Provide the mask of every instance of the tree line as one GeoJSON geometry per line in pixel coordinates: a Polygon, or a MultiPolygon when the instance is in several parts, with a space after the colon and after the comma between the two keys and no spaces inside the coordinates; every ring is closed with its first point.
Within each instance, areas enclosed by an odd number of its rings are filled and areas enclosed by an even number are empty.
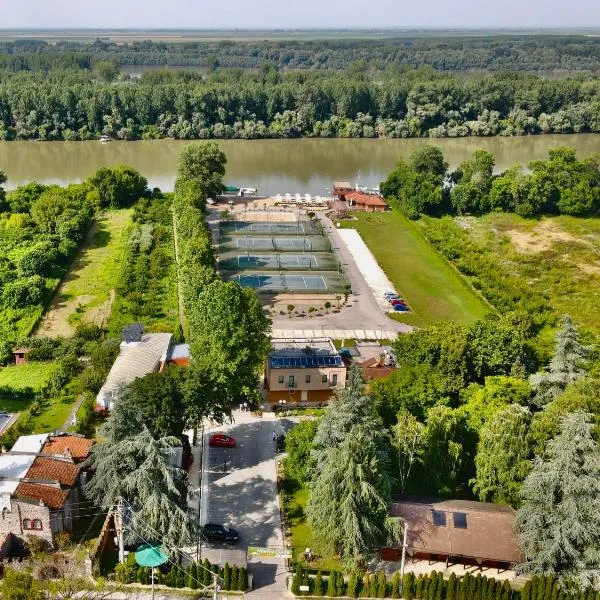
{"type": "Polygon", "coordinates": [[[494,174],[494,156],[489,152],[481,150],[475,151],[472,158],[462,162],[454,171],[449,172],[441,150],[434,146],[427,146],[414,152],[407,161],[401,160],[395,169],[381,185],[382,192],[390,204],[411,218],[417,218],[422,215],[443,215],[482,214],[501,211],[512,212],[524,217],[538,216],[543,214],[596,215],[600,210],[600,159],[596,156],[578,160],[574,148],[561,146],[550,149],[548,159],[531,161],[527,172],[520,166],[514,166],[499,174],[494,174]]]}
{"type": "Polygon", "coordinates": [[[122,65],[198,66],[209,69],[224,68],[259,68],[266,63],[285,69],[352,69],[360,71],[366,66],[381,70],[393,65],[426,66],[445,71],[501,70],[541,71],[545,72],[596,71],[600,68],[600,44],[595,37],[579,35],[538,35],[424,36],[399,35],[385,39],[351,39],[295,41],[289,40],[272,40],[236,41],[232,40],[171,42],[144,40],[123,44],[97,38],[93,43],[61,41],[52,44],[39,40],[22,40],[0,43],[0,53],[13,61],[7,60],[7,68],[15,68],[19,59],[34,69],[39,59],[60,61],[62,56],[84,56],[83,64],[91,58],[97,61],[113,61],[122,65]]]}
{"type": "Polygon", "coordinates": [[[205,78],[179,72],[158,72],[146,74],[139,79],[113,81],[114,70],[96,67],[93,71],[72,69],[7,73],[0,83],[0,139],[80,140],[95,139],[103,135],[125,140],[160,138],[193,139],[222,138],[367,137],[450,137],[595,132],[600,131],[600,82],[592,76],[568,79],[545,79],[529,75],[512,73],[457,75],[421,69],[386,74],[368,73],[358,76],[348,73],[304,71],[280,72],[271,68],[256,72],[220,71],[205,78]]]}

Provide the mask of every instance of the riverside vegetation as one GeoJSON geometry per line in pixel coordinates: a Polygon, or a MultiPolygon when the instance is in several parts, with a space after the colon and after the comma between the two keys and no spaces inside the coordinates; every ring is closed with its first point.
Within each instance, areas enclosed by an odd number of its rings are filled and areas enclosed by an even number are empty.
{"type": "Polygon", "coordinates": [[[448,137],[596,132],[600,131],[599,79],[586,74],[564,79],[550,79],[522,73],[466,74],[455,75],[426,68],[403,67],[392,61],[385,72],[364,65],[344,71],[324,70],[281,71],[277,65],[267,64],[257,71],[225,70],[205,75],[179,71],[148,72],[138,79],[120,78],[114,65],[56,47],[51,51],[22,56],[18,50],[0,56],[0,67],[4,66],[0,88],[0,139],[87,140],[105,135],[124,140],[161,138],[192,139],[204,138],[385,137],[448,137]]]}

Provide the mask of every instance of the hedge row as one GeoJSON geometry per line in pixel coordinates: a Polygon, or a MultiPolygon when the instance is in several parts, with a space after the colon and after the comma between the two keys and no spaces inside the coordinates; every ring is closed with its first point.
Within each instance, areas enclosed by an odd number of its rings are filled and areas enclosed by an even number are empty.
{"type": "Polygon", "coordinates": [[[557,580],[550,576],[542,577],[534,576],[531,580],[526,582],[521,593],[521,600],[600,600],[600,591],[595,591],[590,589],[586,591],[573,590],[565,589],[557,580]]]}
{"type": "MultiPolygon", "coordinates": [[[[475,577],[469,574],[459,578],[454,573],[445,581],[441,572],[433,571],[429,574],[416,576],[411,573],[406,573],[401,585],[400,572],[395,573],[389,581],[385,573],[381,571],[371,574],[358,575],[352,573],[346,580],[340,571],[331,571],[328,575],[318,572],[315,577],[310,577],[306,569],[298,566],[292,581],[291,591],[296,595],[361,598],[387,598],[411,600],[516,600],[520,594],[512,590],[508,582],[485,577],[479,574],[475,577]],[[300,592],[300,586],[308,586],[310,591],[300,592]]],[[[546,600],[545,597],[531,597],[527,600],[546,600]]]]}
{"type": "MultiPolygon", "coordinates": [[[[159,570],[156,583],[174,588],[189,588],[194,590],[212,586],[215,574],[219,576],[219,584],[222,590],[229,591],[246,591],[248,587],[248,580],[247,569],[243,567],[231,566],[227,563],[222,567],[212,563],[206,558],[203,562],[194,563],[184,568],[178,565],[172,567],[166,572],[159,570]]],[[[137,566],[135,559],[135,554],[131,553],[124,564],[118,565],[115,570],[116,580],[121,583],[128,584],[136,582],[145,585],[151,584],[151,568],[137,566]]]]}

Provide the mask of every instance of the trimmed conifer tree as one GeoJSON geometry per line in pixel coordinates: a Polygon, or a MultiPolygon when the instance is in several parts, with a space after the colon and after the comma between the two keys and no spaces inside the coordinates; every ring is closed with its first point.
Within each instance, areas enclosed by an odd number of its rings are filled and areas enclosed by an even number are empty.
{"type": "Polygon", "coordinates": [[[502,600],[511,600],[512,596],[512,589],[509,582],[506,579],[503,584],[502,596],[502,600]]]}
{"type": "Polygon", "coordinates": [[[226,590],[230,590],[231,588],[231,568],[228,562],[226,562],[223,569],[223,589],[226,590]]]}
{"type": "Polygon", "coordinates": [[[244,567],[240,567],[238,573],[238,590],[245,592],[248,588],[248,580],[247,569],[244,567]]]}
{"type": "Polygon", "coordinates": [[[332,570],[329,574],[327,589],[326,595],[332,597],[337,597],[337,575],[336,571],[332,570]]]}
{"type": "Polygon", "coordinates": [[[213,583],[212,570],[212,566],[209,560],[206,557],[203,564],[203,570],[202,568],[203,573],[203,577],[202,581],[205,586],[209,586],[213,583]]]}
{"type": "Polygon", "coordinates": [[[320,571],[319,570],[315,578],[313,588],[313,595],[316,596],[322,596],[324,592],[324,588],[322,572],[320,571]]]}
{"type": "Polygon", "coordinates": [[[416,578],[413,573],[405,573],[402,584],[402,592],[401,597],[407,600],[415,600],[415,592],[416,578]]]}
{"type": "Polygon", "coordinates": [[[339,572],[336,572],[336,593],[338,597],[344,596],[345,588],[344,590],[345,585],[344,582],[344,577],[343,573],[339,572]]]}
{"type": "Polygon", "coordinates": [[[391,583],[391,598],[396,599],[400,598],[400,585],[401,581],[399,572],[395,572],[392,578],[391,583]]]}
{"type": "Polygon", "coordinates": [[[298,595],[300,591],[299,589],[301,584],[303,572],[302,574],[302,568],[299,564],[296,568],[292,581],[291,590],[291,594],[298,595]]]}
{"type": "Polygon", "coordinates": [[[456,595],[457,582],[457,578],[455,573],[451,573],[447,583],[446,596],[446,600],[457,600],[456,595]]]}
{"type": "Polygon", "coordinates": [[[387,582],[385,573],[382,571],[377,571],[375,575],[376,594],[375,598],[385,598],[387,589],[387,582]]]}

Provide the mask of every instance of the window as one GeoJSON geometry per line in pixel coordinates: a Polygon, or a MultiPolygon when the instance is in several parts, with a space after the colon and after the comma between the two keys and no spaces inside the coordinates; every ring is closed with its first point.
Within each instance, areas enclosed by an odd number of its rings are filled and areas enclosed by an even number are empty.
{"type": "Polygon", "coordinates": [[[32,528],[31,525],[31,520],[29,519],[23,519],[22,524],[24,530],[29,530],[32,528]]]}
{"type": "Polygon", "coordinates": [[[454,512],[453,515],[453,520],[454,528],[467,529],[467,517],[466,513],[458,512],[454,512]]]}
{"type": "Polygon", "coordinates": [[[290,375],[288,378],[288,386],[293,388],[294,387],[295,387],[294,375],[290,375]]]}
{"type": "Polygon", "coordinates": [[[278,378],[278,382],[279,384],[283,384],[284,382],[284,376],[282,375],[281,374],[278,378]]]}
{"type": "Polygon", "coordinates": [[[34,519],[31,524],[32,524],[32,529],[35,530],[42,530],[42,523],[40,519],[34,519]]]}
{"type": "Polygon", "coordinates": [[[337,385],[338,379],[338,374],[333,374],[332,377],[332,385],[335,386],[337,385]]]}
{"type": "Polygon", "coordinates": [[[306,383],[310,383],[311,381],[311,377],[310,375],[306,375],[305,377],[305,381],[306,383]]]}
{"type": "Polygon", "coordinates": [[[433,510],[432,512],[433,524],[435,526],[445,527],[446,525],[446,513],[442,511],[433,510]]]}
{"type": "Polygon", "coordinates": [[[328,381],[328,376],[326,375],[322,375],[322,383],[327,383],[328,381]]]}

